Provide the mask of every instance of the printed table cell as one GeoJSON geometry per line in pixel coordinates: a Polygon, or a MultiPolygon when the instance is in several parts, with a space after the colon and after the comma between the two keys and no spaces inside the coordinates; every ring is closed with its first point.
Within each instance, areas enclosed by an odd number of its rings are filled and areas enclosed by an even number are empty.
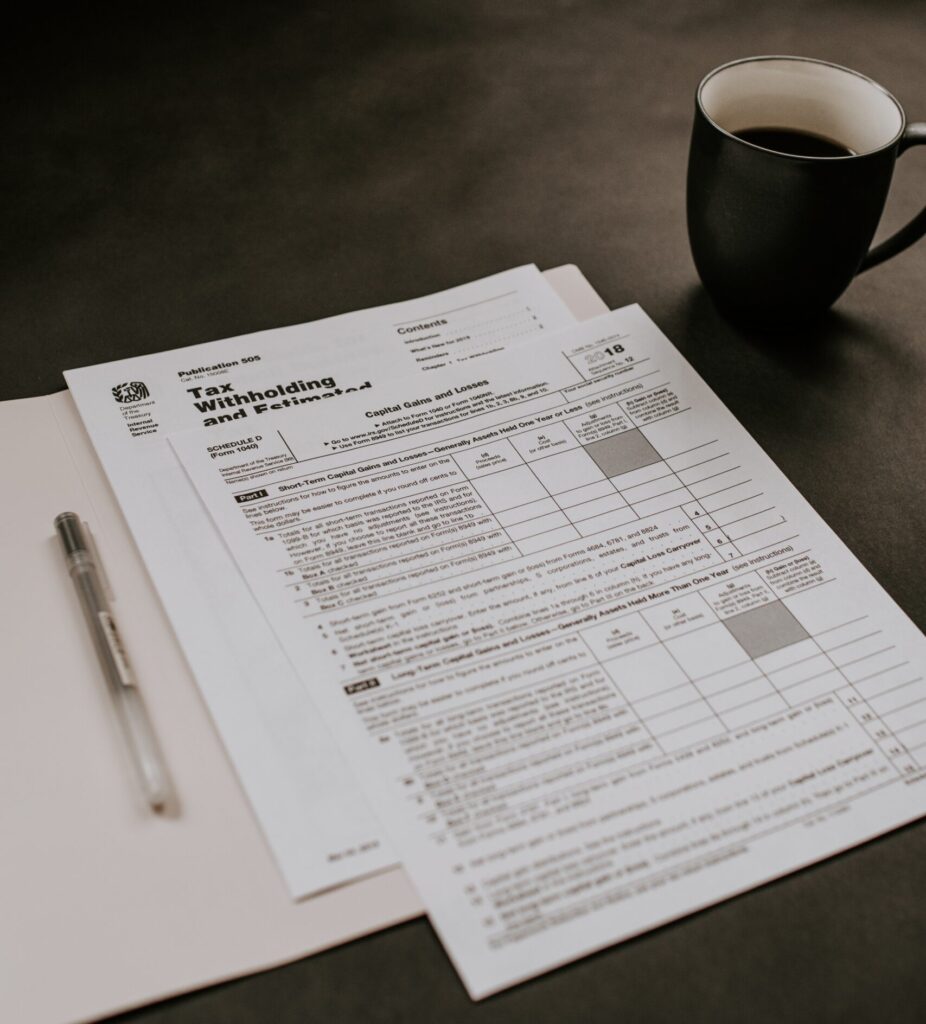
{"type": "MultiPolygon", "coordinates": [[[[702,588],[700,593],[721,619],[745,612],[775,601],[776,597],[757,572],[743,574],[732,580],[712,586],[702,588]]],[[[712,521],[710,516],[701,516],[696,523],[703,530],[703,525],[712,521]]]]}
{"type": "Polygon", "coordinates": [[[672,710],[656,715],[647,719],[646,724],[651,733],[657,738],[666,733],[671,733],[687,726],[696,724],[709,717],[717,720],[706,701],[699,698],[672,710]]]}
{"type": "Polygon", "coordinates": [[[658,497],[666,493],[684,487],[674,474],[668,471],[650,481],[631,488],[624,488],[621,492],[629,503],[637,504],[651,498],[658,497]]]}
{"type": "Polygon", "coordinates": [[[787,709],[788,705],[784,699],[778,694],[772,694],[765,697],[722,713],[720,717],[728,729],[736,729],[787,709]]]}
{"type": "Polygon", "coordinates": [[[617,405],[601,406],[593,412],[571,418],[569,424],[573,432],[582,444],[588,444],[633,428],[631,422],[617,405]]]}
{"type": "MultiPolygon", "coordinates": [[[[705,514],[700,515],[692,518],[697,529],[703,534],[708,534],[719,529],[713,518],[705,514]]],[[[690,502],[688,505],[682,507],[684,511],[691,507],[690,502]]]]}
{"type": "Polygon", "coordinates": [[[702,453],[718,454],[721,448],[708,449],[707,442],[716,441],[716,438],[709,436],[706,431],[716,425],[705,421],[689,411],[684,411],[673,417],[648,424],[641,430],[657,451],[664,453],[667,459],[671,458],[675,469],[707,457],[702,453]],[[693,453],[690,462],[685,462],[678,457],[687,452],[693,453]]]}
{"type": "Polygon", "coordinates": [[[610,477],[611,483],[622,492],[650,482],[659,477],[665,476],[669,471],[665,462],[659,461],[630,472],[610,477]]]}
{"type": "Polygon", "coordinates": [[[864,699],[868,700],[891,691],[896,687],[908,683],[915,674],[908,663],[900,663],[867,679],[855,683],[855,689],[864,699]]]}
{"type": "Polygon", "coordinates": [[[629,416],[637,423],[643,425],[675,415],[681,411],[679,397],[671,388],[665,386],[655,388],[646,393],[637,395],[624,400],[624,406],[629,416]]]}
{"type": "Polygon", "coordinates": [[[573,540],[579,539],[579,532],[571,525],[520,540],[516,543],[523,554],[529,554],[573,540]]]}
{"type": "Polygon", "coordinates": [[[664,715],[668,712],[695,703],[704,704],[698,691],[692,683],[685,683],[672,689],[656,695],[638,700],[633,705],[633,709],[640,718],[645,720],[664,715]]]}
{"type": "Polygon", "coordinates": [[[522,466],[480,478],[472,483],[488,507],[493,511],[505,510],[550,496],[528,467],[522,466]]]}
{"type": "Polygon", "coordinates": [[[697,679],[735,666],[749,659],[747,654],[723,624],[718,623],[685,636],[672,638],[665,641],[666,646],[690,678],[697,679]]]}
{"type": "Polygon", "coordinates": [[[916,750],[925,745],[926,745],[926,718],[916,724],[897,731],[896,735],[908,750],[916,750]]]}
{"type": "Polygon", "coordinates": [[[867,617],[863,617],[826,631],[817,637],[817,641],[822,649],[826,651],[835,651],[849,646],[859,641],[884,635],[882,631],[873,627],[867,617]]]}
{"type": "Polygon", "coordinates": [[[844,685],[844,680],[838,671],[833,670],[790,687],[781,691],[783,696],[792,707],[828,693],[834,692],[844,685]]]}
{"type": "Polygon", "coordinates": [[[740,467],[735,466],[717,475],[710,475],[696,483],[689,483],[689,489],[696,499],[700,499],[741,483],[746,475],[740,467]]]}
{"type": "Polygon", "coordinates": [[[818,654],[820,649],[814,639],[808,638],[764,655],[755,657],[755,663],[765,672],[774,672],[818,654]]]}
{"type": "Polygon", "coordinates": [[[459,467],[470,479],[522,465],[524,461],[508,439],[489,443],[470,450],[456,453],[454,457],[459,467]]]}
{"type": "Polygon", "coordinates": [[[615,489],[608,480],[602,480],[595,483],[572,489],[567,492],[558,492],[556,500],[558,505],[564,509],[570,508],[588,501],[615,494],[615,489]]]}
{"type": "Polygon", "coordinates": [[[765,548],[770,548],[777,544],[782,544],[794,537],[794,526],[786,521],[781,521],[775,525],[769,526],[752,533],[748,537],[739,535],[735,544],[742,555],[748,555],[765,548]]]}
{"type": "Polygon", "coordinates": [[[689,681],[685,674],[664,647],[657,645],[609,661],[604,666],[610,677],[628,702],[633,703],[638,700],[669,690],[689,681]]]}
{"type": "Polygon", "coordinates": [[[762,674],[753,662],[745,661],[732,667],[712,674],[698,680],[698,687],[702,694],[712,699],[716,695],[762,678],[762,674]]]}
{"type": "Polygon", "coordinates": [[[506,527],[512,524],[517,523],[553,512],[559,511],[558,505],[551,497],[535,501],[496,513],[495,517],[498,523],[506,527]]]}
{"type": "Polygon", "coordinates": [[[686,467],[675,467],[678,474],[685,484],[689,486],[719,475],[734,467],[733,457],[729,453],[703,454],[686,467]]]}
{"type": "Polygon", "coordinates": [[[741,519],[727,528],[727,533],[733,541],[744,540],[749,537],[756,536],[774,527],[786,525],[786,520],[777,509],[772,508],[741,519]]]}
{"type": "Polygon", "coordinates": [[[691,594],[646,610],[642,613],[644,618],[649,624],[660,639],[681,635],[703,627],[716,621],[716,616],[699,594],[691,594]]]}
{"type": "Polygon", "coordinates": [[[896,687],[888,692],[872,698],[868,702],[874,711],[881,715],[911,706],[915,703],[926,699],[926,682],[922,679],[915,679],[907,683],[896,687]]]}
{"type": "Polygon", "coordinates": [[[709,703],[716,712],[726,712],[742,705],[747,704],[777,692],[766,678],[757,678],[742,685],[729,688],[717,693],[711,697],[709,703]]]}
{"type": "Polygon", "coordinates": [[[827,672],[832,668],[832,664],[827,656],[823,654],[818,654],[781,669],[767,673],[778,688],[782,690],[827,672]]]}
{"type": "Polygon", "coordinates": [[[714,515],[720,511],[724,511],[731,505],[743,499],[755,497],[757,492],[756,485],[750,481],[746,481],[727,488],[723,488],[714,493],[705,496],[700,500],[700,504],[708,514],[714,515]]]}
{"type": "Polygon", "coordinates": [[[527,431],[511,438],[511,443],[522,457],[527,461],[540,457],[579,447],[579,443],[566,425],[562,423],[556,423],[544,428],[527,431]]]}
{"type": "Polygon", "coordinates": [[[714,517],[718,525],[723,528],[732,527],[750,519],[758,514],[769,510],[770,502],[768,496],[760,494],[732,504],[722,503],[726,506],[714,512],[714,517]]]}
{"type": "Polygon", "coordinates": [[[871,631],[868,636],[863,636],[853,641],[829,649],[829,655],[836,666],[840,667],[860,662],[868,657],[879,653],[890,646],[885,640],[884,635],[881,631],[871,631]]]}
{"type": "Polygon", "coordinates": [[[613,529],[627,524],[637,519],[636,513],[628,507],[591,518],[582,520],[576,527],[583,536],[590,536],[601,531],[613,529]]]}
{"type": "Polygon", "coordinates": [[[557,510],[556,512],[523,521],[507,527],[507,533],[514,540],[518,540],[568,525],[568,519],[562,511],[557,510]]]}
{"type": "Polygon", "coordinates": [[[690,493],[684,488],[678,488],[641,502],[634,502],[633,506],[640,518],[678,507],[691,499],[690,493]]]}
{"type": "Polygon", "coordinates": [[[581,636],[600,663],[619,655],[623,655],[657,643],[657,638],[640,613],[633,613],[583,630],[581,636]]]}
{"type": "Polygon", "coordinates": [[[919,699],[915,700],[892,711],[886,712],[881,716],[883,721],[892,731],[897,732],[926,719],[926,694],[919,699]]]}
{"type": "Polygon", "coordinates": [[[581,447],[576,449],[536,460],[531,463],[531,468],[551,494],[560,492],[601,481],[603,476],[599,469],[581,447]]]}
{"type": "MultiPolygon", "coordinates": [[[[817,636],[824,647],[870,632],[875,628],[860,608],[852,592],[834,582],[827,582],[811,590],[784,596],[783,602],[813,636],[817,636]]],[[[815,560],[806,555],[788,559],[772,568],[762,570],[762,574],[774,588],[778,585],[771,574],[793,569],[796,574],[806,565],[803,575],[810,577],[817,575],[815,560]]]]}
{"type": "Polygon", "coordinates": [[[703,507],[697,501],[693,501],[682,506],[682,511],[692,519],[699,528],[699,519],[704,518],[711,522],[716,522],[713,518],[707,515],[703,507]]]}
{"type": "MultiPolygon", "coordinates": [[[[822,621],[837,625],[840,621],[840,607],[845,608],[843,600],[845,595],[837,589],[816,590],[833,581],[826,580],[823,568],[818,560],[807,554],[800,554],[771,564],[758,570],[771,588],[788,605],[810,633],[826,633],[830,627],[818,625],[822,621]],[[821,616],[816,606],[834,601],[837,605],[821,616]],[[795,597],[809,590],[816,592],[807,595],[807,601],[794,601],[795,597]]],[[[757,535],[760,543],[768,542],[770,532],[781,532],[781,527],[775,527],[772,531],[763,530],[757,535]]]]}
{"type": "Polygon", "coordinates": [[[724,625],[751,657],[755,658],[808,638],[807,632],[790,611],[779,601],[774,602],[724,619],[724,625]]]}
{"type": "Polygon", "coordinates": [[[627,504],[618,493],[612,492],[611,494],[585,502],[579,505],[570,507],[567,513],[570,520],[575,523],[608,512],[621,508],[627,508],[627,504]]]}
{"type": "Polygon", "coordinates": [[[716,717],[712,715],[701,721],[675,731],[659,738],[659,743],[666,752],[676,751],[711,738],[726,731],[725,725],[716,717]]]}
{"type": "Polygon", "coordinates": [[[670,463],[673,469],[677,471],[691,468],[696,465],[726,453],[722,451],[719,440],[713,440],[673,455],[666,456],[666,461],[670,463]]]}
{"type": "Polygon", "coordinates": [[[841,666],[841,671],[850,682],[858,683],[872,678],[904,662],[894,647],[890,646],[875,653],[868,655],[861,659],[841,666]]]}
{"type": "Polygon", "coordinates": [[[743,467],[735,463],[728,456],[704,466],[699,466],[695,469],[679,470],[679,478],[683,480],[692,494],[697,498],[710,494],[733,483],[738,483],[744,479],[743,467]]]}
{"type": "Polygon", "coordinates": [[[639,430],[633,429],[586,445],[585,450],[598,466],[605,477],[615,477],[662,461],[662,457],[639,430]]]}

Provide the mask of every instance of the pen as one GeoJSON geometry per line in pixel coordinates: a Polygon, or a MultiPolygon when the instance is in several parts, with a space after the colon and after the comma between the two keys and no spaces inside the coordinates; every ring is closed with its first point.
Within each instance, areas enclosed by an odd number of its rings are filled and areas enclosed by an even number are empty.
{"type": "Polygon", "coordinates": [[[100,572],[79,516],[72,512],[63,512],[54,519],[54,526],[60,541],[70,576],[74,583],[118,719],[127,743],[145,799],[154,810],[160,810],[167,802],[170,790],[166,768],[124,649],[102,584],[100,572]]]}

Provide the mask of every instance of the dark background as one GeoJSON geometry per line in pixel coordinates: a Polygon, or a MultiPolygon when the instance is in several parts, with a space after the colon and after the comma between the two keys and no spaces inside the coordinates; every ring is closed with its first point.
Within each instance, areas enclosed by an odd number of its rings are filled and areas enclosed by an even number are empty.
{"type": "MultiPolygon", "coordinates": [[[[721,320],[698,287],[684,232],[684,178],[694,90],[703,72],[729,59],[759,53],[796,53],[848,64],[884,83],[914,117],[926,118],[926,4],[888,0],[767,4],[735,0],[647,3],[483,0],[443,3],[378,2],[123,8],[114,13],[77,5],[5,22],[2,42],[0,399],[40,395],[62,387],[62,369],[278,326],[419,295],[525,262],[577,263],[611,306],[638,300],[913,620],[926,626],[923,567],[926,443],[926,242],[860,278],[822,323],[776,333],[736,329],[721,320]]],[[[334,1021],[549,1022],[920,1021],[926,1019],[926,832],[920,824],[476,1005],[471,1003],[424,919],[274,971],[120,1017],[141,1024],[334,1021]]],[[[900,163],[883,225],[895,229],[926,201],[926,153],[919,149],[900,163]]]]}

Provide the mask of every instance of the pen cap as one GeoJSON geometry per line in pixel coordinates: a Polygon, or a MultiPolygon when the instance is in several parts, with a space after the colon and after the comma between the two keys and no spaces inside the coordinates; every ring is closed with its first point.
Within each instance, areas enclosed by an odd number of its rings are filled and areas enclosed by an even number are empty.
{"type": "Polygon", "coordinates": [[[59,537],[66,557],[81,553],[86,555],[88,548],[80,518],[75,512],[63,512],[55,518],[54,525],[59,537]]]}

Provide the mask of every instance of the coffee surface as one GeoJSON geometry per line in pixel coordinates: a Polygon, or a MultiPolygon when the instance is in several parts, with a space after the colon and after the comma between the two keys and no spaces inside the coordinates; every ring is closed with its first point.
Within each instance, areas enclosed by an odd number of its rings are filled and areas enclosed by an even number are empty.
{"type": "Polygon", "coordinates": [[[772,127],[756,127],[732,133],[738,138],[749,143],[785,154],[810,157],[842,157],[854,155],[854,151],[839,143],[818,134],[791,129],[772,127]]]}

